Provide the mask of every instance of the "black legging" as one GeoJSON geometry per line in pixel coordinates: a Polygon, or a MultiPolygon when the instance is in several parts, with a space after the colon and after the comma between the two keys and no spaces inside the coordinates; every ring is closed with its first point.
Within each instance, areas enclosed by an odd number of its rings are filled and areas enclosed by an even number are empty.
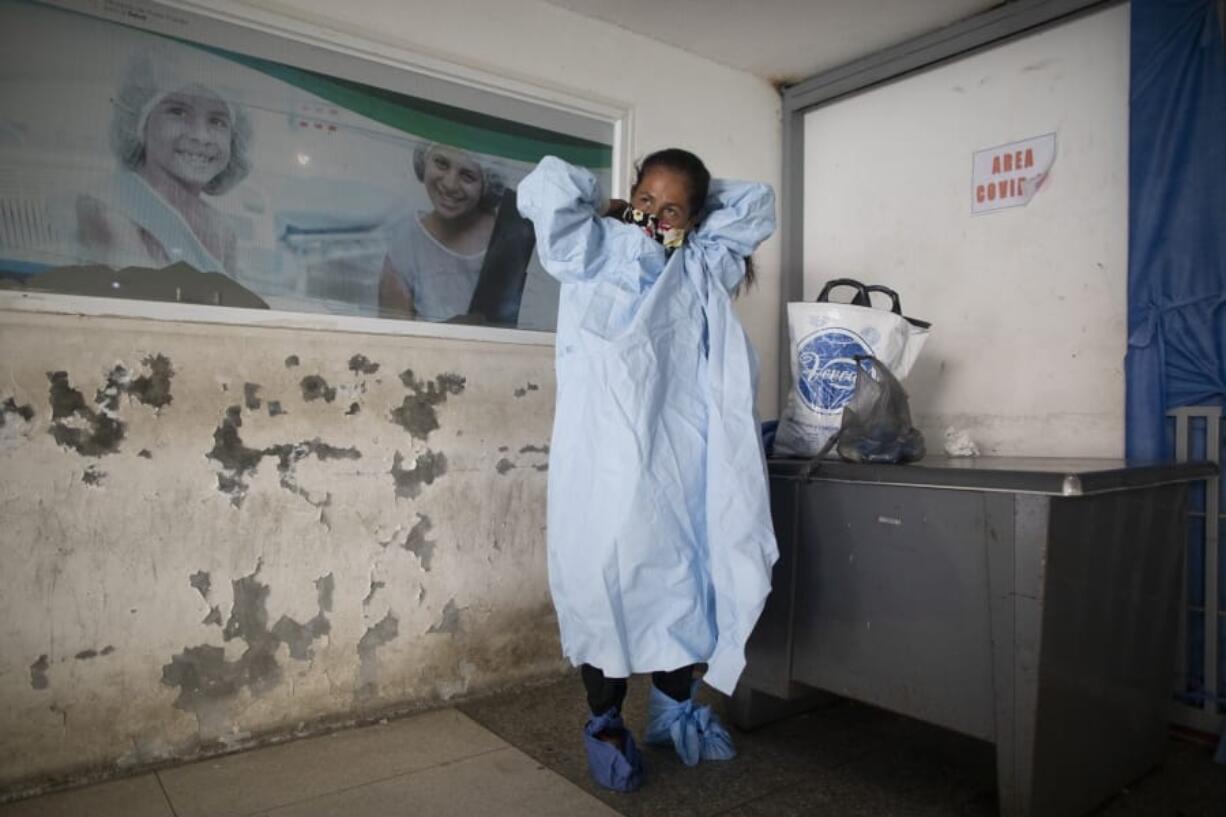
{"type": "MultiPolygon", "coordinates": [[[[593,715],[600,715],[614,708],[621,709],[627,692],[627,678],[606,678],[601,670],[589,664],[582,664],[581,675],[586,690],[589,707],[593,715]]],[[[671,671],[657,671],[652,673],[652,683],[659,690],[678,702],[690,699],[694,665],[688,665],[671,671]]]]}

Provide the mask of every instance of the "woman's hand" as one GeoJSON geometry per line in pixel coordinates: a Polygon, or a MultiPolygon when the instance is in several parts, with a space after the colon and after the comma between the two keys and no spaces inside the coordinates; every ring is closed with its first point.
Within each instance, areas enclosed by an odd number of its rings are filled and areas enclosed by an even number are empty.
{"type": "Polygon", "coordinates": [[[606,217],[612,217],[620,219],[625,210],[630,206],[628,202],[620,199],[611,199],[603,215],[606,217]]]}

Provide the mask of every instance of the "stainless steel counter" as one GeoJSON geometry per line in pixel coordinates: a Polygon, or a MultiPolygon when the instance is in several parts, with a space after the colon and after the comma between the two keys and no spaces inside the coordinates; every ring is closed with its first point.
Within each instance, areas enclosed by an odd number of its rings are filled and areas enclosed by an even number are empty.
{"type": "Polygon", "coordinates": [[[1187,483],[1217,473],[1212,464],[1129,466],[1113,460],[931,459],[907,466],[856,465],[826,460],[808,474],[803,460],[770,461],[772,507],[781,553],[767,607],[749,644],[747,669],[733,706],[734,721],[751,727],[776,699],[794,698],[808,690],[823,690],[919,718],[996,744],[1001,815],[1080,815],[1153,767],[1164,748],[1175,648],[1187,483]]]}

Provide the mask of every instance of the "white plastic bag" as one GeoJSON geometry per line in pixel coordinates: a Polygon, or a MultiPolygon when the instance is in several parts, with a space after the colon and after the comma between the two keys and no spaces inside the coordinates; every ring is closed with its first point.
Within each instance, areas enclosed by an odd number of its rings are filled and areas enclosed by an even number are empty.
{"type": "Polygon", "coordinates": [[[777,456],[812,457],[817,455],[831,436],[839,430],[844,407],[854,392],[856,380],[856,356],[873,356],[883,363],[901,380],[910,370],[928,336],[930,324],[903,316],[897,293],[881,285],[868,286],[851,279],[836,279],[827,283],[814,303],[788,303],[788,317],[793,388],[790,392],[775,438],[773,454],[777,456]],[[856,294],[851,304],[828,302],[831,291],[842,286],[855,288],[856,294]],[[872,307],[871,293],[887,294],[892,302],[889,310],[872,307]]]}

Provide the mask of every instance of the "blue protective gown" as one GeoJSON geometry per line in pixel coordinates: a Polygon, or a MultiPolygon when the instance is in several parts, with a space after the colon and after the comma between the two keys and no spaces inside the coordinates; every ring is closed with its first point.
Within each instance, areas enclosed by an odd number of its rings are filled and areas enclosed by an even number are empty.
{"type": "Polygon", "coordinates": [[[713,181],[702,221],[671,256],[636,227],[598,216],[602,199],[592,174],[549,156],[519,184],[519,211],[534,223],[541,265],[562,283],[556,341],[557,397],[549,474],[548,527],[549,579],[565,654],[574,665],[589,663],[613,678],[707,662],[706,683],[730,695],[745,665],[744,648],[769,593],[771,570],[778,554],[770,517],[765,464],[754,406],[757,358],[732,307],[730,293],[744,275],[744,259],[775,230],[773,191],[765,184],[713,181]]]}

